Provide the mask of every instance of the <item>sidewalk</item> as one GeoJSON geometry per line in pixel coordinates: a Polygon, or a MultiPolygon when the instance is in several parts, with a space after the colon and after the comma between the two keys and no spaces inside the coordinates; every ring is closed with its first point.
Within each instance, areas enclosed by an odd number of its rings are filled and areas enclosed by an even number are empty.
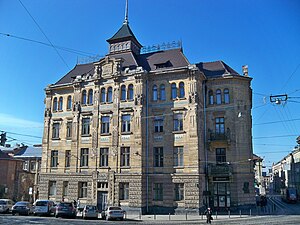
{"type": "MultiPolygon", "coordinates": [[[[147,221],[199,221],[203,220],[204,221],[206,220],[206,216],[204,214],[203,216],[199,215],[126,215],[126,219],[132,220],[147,221]]],[[[213,215],[213,219],[216,220],[238,219],[245,218],[253,217],[255,216],[245,215],[213,215]]]]}

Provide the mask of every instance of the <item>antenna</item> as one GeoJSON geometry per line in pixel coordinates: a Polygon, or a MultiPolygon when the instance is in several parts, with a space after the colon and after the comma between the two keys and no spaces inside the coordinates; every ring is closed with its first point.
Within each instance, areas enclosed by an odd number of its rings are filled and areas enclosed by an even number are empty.
{"type": "Polygon", "coordinates": [[[126,0],[126,4],[125,13],[125,18],[123,23],[126,24],[130,23],[128,21],[128,0],[126,0]]]}

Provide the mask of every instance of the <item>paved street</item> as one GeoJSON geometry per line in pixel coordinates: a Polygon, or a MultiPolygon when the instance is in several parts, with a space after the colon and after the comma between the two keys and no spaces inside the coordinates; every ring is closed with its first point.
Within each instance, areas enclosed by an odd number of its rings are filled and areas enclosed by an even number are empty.
{"type": "MultiPolygon", "coordinates": [[[[71,219],[62,218],[46,217],[22,216],[17,216],[5,215],[1,214],[0,217],[0,224],[3,225],[37,225],[41,224],[45,225],[50,224],[71,225],[88,224],[86,225],[111,224],[127,224],[125,225],[143,224],[147,225],[154,224],[171,224],[175,225],[180,224],[206,224],[205,220],[195,216],[187,219],[186,221],[184,216],[180,218],[177,217],[176,220],[171,220],[171,221],[163,219],[158,220],[154,220],[151,216],[142,220],[135,220],[115,221],[93,220],[71,219]]],[[[241,218],[238,216],[233,216],[229,218],[224,216],[219,216],[211,222],[214,224],[241,224],[245,225],[270,224],[270,225],[293,224],[298,225],[300,220],[300,215],[280,215],[276,216],[272,215],[266,216],[245,216],[241,218]]]]}

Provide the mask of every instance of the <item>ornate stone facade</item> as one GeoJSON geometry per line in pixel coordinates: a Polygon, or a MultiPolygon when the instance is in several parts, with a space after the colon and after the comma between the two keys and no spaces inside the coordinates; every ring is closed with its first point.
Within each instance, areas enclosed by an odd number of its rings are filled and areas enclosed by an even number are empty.
{"type": "Polygon", "coordinates": [[[107,205],[120,205],[127,210],[136,210],[145,213],[179,213],[184,210],[198,211],[208,205],[217,208],[226,208],[255,203],[253,184],[254,180],[251,161],[252,157],[251,124],[252,93],[250,86],[251,78],[240,75],[223,62],[191,64],[187,61],[181,49],[175,49],[145,54],[138,54],[141,47],[126,22],[121,29],[109,40],[110,48],[109,54],[99,61],[94,63],[78,65],[60,80],[46,89],[42,168],[40,182],[40,198],[48,198],[58,201],[62,199],[70,201],[79,200],[81,204],[96,204],[101,210],[107,205]],[[117,49],[118,42],[127,44],[128,48],[117,49]]]}

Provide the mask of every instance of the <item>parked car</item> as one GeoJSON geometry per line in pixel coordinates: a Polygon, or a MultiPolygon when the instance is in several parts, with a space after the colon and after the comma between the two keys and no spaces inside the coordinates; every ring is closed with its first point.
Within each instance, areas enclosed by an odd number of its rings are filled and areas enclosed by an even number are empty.
{"type": "Polygon", "coordinates": [[[55,217],[57,218],[58,217],[68,217],[75,218],[76,216],[76,209],[73,203],[71,202],[61,202],[56,205],[55,217]]]}
{"type": "Polygon", "coordinates": [[[125,211],[120,207],[115,206],[111,206],[105,209],[105,210],[101,212],[101,218],[104,219],[108,220],[111,219],[118,219],[122,220],[124,219],[125,211]]]}
{"type": "Polygon", "coordinates": [[[36,200],[36,202],[34,204],[33,211],[34,215],[53,215],[55,212],[55,203],[53,201],[49,200],[36,200]]]}
{"type": "Polygon", "coordinates": [[[97,206],[91,205],[85,205],[82,212],[82,217],[83,219],[92,218],[97,219],[98,217],[98,211],[97,206]]]}
{"type": "Polygon", "coordinates": [[[11,209],[12,213],[12,215],[18,214],[21,215],[29,215],[33,213],[33,207],[31,203],[24,201],[20,201],[18,202],[14,205],[13,205],[11,209]]]}
{"type": "Polygon", "coordinates": [[[13,202],[11,199],[0,199],[0,213],[9,213],[14,203],[13,202]]]}

